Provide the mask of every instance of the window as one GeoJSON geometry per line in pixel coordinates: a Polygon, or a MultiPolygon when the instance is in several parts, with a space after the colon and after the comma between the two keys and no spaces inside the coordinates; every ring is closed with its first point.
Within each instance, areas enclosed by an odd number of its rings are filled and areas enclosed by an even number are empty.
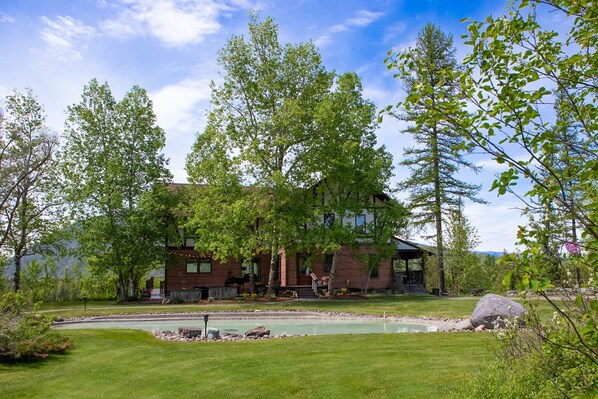
{"type": "Polygon", "coordinates": [[[253,273],[256,279],[260,280],[260,259],[258,258],[254,258],[250,262],[242,261],[241,264],[241,272],[242,276],[248,276],[250,273],[251,267],[253,267],[253,273]]]}
{"type": "Polygon", "coordinates": [[[200,259],[198,260],[194,260],[186,262],[186,271],[188,274],[205,273],[212,273],[212,265],[210,259],[200,259]]]}
{"type": "Polygon", "coordinates": [[[198,273],[198,263],[194,261],[195,262],[187,262],[186,267],[187,274],[188,273],[198,273]]]}
{"type": "Polygon", "coordinates": [[[365,232],[365,227],[366,219],[365,214],[356,214],[355,217],[355,227],[358,231],[363,232],[365,232]]]}
{"type": "Polygon", "coordinates": [[[335,215],[332,213],[326,213],[328,214],[324,214],[324,227],[327,228],[331,228],[334,223],[335,219],[335,215]]]}
{"type": "Polygon", "coordinates": [[[330,273],[332,268],[333,258],[334,260],[334,255],[325,255],[324,264],[324,272],[326,273],[330,273]]]}

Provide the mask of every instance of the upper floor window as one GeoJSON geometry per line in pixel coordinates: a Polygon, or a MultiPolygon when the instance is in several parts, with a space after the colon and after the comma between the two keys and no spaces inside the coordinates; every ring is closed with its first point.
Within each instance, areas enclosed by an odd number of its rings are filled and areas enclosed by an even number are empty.
{"type": "Polygon", "coordinates": [[[332,213],[326,213],[328,214],[324,214],[324,227],[327,228],[331,228],[334,223],[335,219],[335,215],[332,213]]]}
{"type": "Polygon", "coordinates": [[[365,231],[366,218],[365,214],[356,214],[355,217],[355,225],[356,229],[363,232],[364,231],[365,231]]]}

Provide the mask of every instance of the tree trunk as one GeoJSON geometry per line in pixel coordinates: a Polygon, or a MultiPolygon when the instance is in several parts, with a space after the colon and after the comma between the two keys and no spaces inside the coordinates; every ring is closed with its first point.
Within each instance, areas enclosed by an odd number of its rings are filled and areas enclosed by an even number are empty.
{"type": "Polygon", "coordinates": [[[266,295],[268,297],[275,293],[275,289],[277,277],[277,269],[279,254],[278,248],[276,246],[272,246],[271,257],[269,272],[268,283],[266,295]]]}
{"type": "Polygon", "coordinates": [[[253,264],[253,260],[251,259],[245,259],[243,262],[248,274],[249,280],[249,284],[250,294],[256,293],[255,292],[255,278],[253,264]]]}
{"type": "Polygon", "coordinates": [[[438,269],[438,287],[441,294],[445,292],[445,281],[444,258],[443,236],[442,225],[442,215],[440,171],[440,166],[438,144],[438,134],[435,126],[433,129],[433,134],[431,142],[432,146],[433,161],[434,167],[434,185],[435,203],[434,207],[436,231],[437,261],[438,269]]]}
{"type": "Polygon", "coordinates": [[[362,284],[362,296],[366,297],[367,295],[367,291],[369,287],[369,283],[371,278],[371,273],[374,270],[368,267],[367,272],[364,276],[364,280],[362,284]]]}
{"type": "Polygon", "coordinates": [[[328,286],[328,290],[327,294],[329,297],[332,293],[334,284],[333,286],[336,271],[336,267],[338,255],[338,251],[333,253],[332,263],[329,275],[328,286]]]}
{"type": "Polygon", "coordinates": [[[121,299],[125,301],[128,299],[127,290],[127,285],[125,281],[124,276],[121,270],[119,270],[118,275],[118,283],[119,295],[120,299],[121,299]]]}
{"type": "Polygon", "coordinates": [[[20,287],[21,265],[21,260],[22,256],[20,251],[15,251],[14,256],[15,267],[14,278],[14,290],[16,294],[19,291],[20,287]]]}

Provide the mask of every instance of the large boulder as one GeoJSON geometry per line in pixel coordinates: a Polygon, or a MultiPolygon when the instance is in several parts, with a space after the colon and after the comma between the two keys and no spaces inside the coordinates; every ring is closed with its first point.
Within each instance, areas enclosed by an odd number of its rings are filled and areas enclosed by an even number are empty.
{"type": "Polygon", "coordinates": [[[487,329],[492,329],[496,326],[503,328],[505,325],[504,320],[513,320],[518,316],[521,320],[526,312],[522,305],[510,299],[494,294],[487,294],[478,303],[470,319],[474,328],[482,325],[487,329]]]}

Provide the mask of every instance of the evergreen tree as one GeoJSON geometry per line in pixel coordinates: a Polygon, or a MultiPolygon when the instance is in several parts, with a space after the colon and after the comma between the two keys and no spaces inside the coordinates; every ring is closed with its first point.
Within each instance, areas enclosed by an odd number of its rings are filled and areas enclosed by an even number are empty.
{"type": "Polygon", "coordinates": [[[412,134],[417,145],[411,148],[405,149],[404,158],[400,164],[409,168],[411,172],[410,177],[401,183],[401,188],[410,192],[409,206],[412,211],[414,226],[422,228],[434,225],[434,232],[428,236],[435,239],[437,252],[438,286],[442,293],[445,289],[445,274],[443,226],[450,210],[458,205],[462,198],[477,202],[484,202],[475,197],[481,187],[459,180],[456,175],[460,169],[465,168],[477,171],[476,167],[463,157],[472,149],[464,144],[463,133],[450,124],[444,114],[453,106],[454,100],[458,95],[458,70],[452,36],[445,34],[434,24],[428,23],[417,36],[416,46],[393,55],[391,51],[385,62],[389,69],[396,68],[399,72],[394,76],[402,80],[407,96],[405,100],[397,105],[394,112],[392,106],[387,107],[388,112],[399,119],[412,123],[401,132],[412,134]]]}

